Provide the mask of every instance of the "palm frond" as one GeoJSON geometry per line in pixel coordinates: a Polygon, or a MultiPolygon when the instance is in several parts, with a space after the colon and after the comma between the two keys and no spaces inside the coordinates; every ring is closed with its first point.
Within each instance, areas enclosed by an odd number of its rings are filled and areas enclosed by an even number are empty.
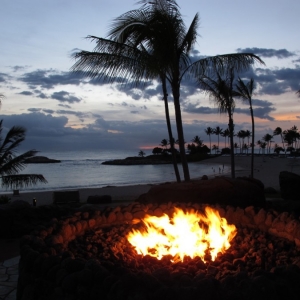
{"type": "Polygon", "coordinates": [[[35,185],[40,182],[41,183],[47,183],[47,181],[42,174],[18,174],[18,175],[14,175],[2,176],[2,187],[17,189],[18,189],[30,186],[35,185]]]}
{"type": "Polygon", "coordinates": [[[254,80],[252,77],[248,83],[246,85],[243,80],[239,77],[237,83],[236,83],[237,97],[241,97],[243,100],[247,100],[248,101],[252,98],[252,94],[254,89],[254,80]]]}
{"type": "Polygon", "coordinates": [[[213,76],[217,70],[221,74],[227,73],[229,69],[234,69],[237,73],[248,69],[252,65],[256,63],[265,64],[259,57],[252,53],[236,53],[232,54],[227,54],[208,57],[199,60],[195,62],[186,70],[196,77],[202,76],[204,74],[207,76],[213,76]]]}
{"type": "Polygon", "coordinates": [[[24,169],[26,165],[25,160],[34,156],[39,152],[35,150],[30,150],[18,156],[13,155],[8,152],[4,153],[6,154],[2,156],[0,156],[0,175],[11,175],[16,174],[24,169]]]}

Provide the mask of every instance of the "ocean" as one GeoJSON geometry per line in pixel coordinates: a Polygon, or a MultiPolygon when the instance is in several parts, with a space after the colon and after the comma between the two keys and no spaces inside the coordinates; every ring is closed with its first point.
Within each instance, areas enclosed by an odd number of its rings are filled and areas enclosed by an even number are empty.
{"type": "MultiPolygon", "coordinates": [[[[102,162],[115,159],[122,159],[131,156],[137,156],[139,151],[121,150],[99,150],[98,152],[86,151],[52,152],[41,152],[36,155],[41,156],[45,156],[52,159],[56,159],[61,161],[60,163],[40,164],[28,164],[20,174],[42,174],[49,183],[39,183],[34,186],[25,187],[20,190],[29,192],[36,191],[89,188],[95,188],[107,186],[122,186],[138,184],[153,184],[174,181],[176,180],[172,164],[160,165],[136,165],[130,166],[108,165],[103,165],[102,162]]],[[[203,175],[211,175],[218,172],[220,165],[202,163],[189,163],[190,174],[191,178],[197,178],[203,175]]],[[[0,194],[11,192],[11,189],[0,188],[0,194]]],[[[181,173],[181,178],[183,178],[181,165],[178,166],[181,173]]],[[[147,156],[152,153],[145,151],[147,156]]],[[[228,172],[230,167],[224,166],[229,169],[223,171],[228,172]]]]}

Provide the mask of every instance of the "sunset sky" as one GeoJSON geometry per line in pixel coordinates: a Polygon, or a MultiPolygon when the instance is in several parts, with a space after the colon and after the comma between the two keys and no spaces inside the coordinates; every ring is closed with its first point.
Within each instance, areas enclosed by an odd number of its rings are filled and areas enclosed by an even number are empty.
{"type": "MultiPolygon", "coordinates": [[[[91,35],[106,37],[113,19],[126,12],[141,7],[133,0],[111,1],[95,0],[78,1],[64,0],[2,0],[0,14],[0,93],[6,95],[1,104],[0,119],[4,119],[4,127],[9,128],[16,124],[26,127],[27,133],[24,149],[37,149],[42,151],[58,150],[144,149],[159,146],[161,139],[168,138],[160,85],[154,82],[143,89],[134,89],[117,84],[111,85],[79,77],[69,71],[74,62],[70,54],[79,50],[91,50],[96,46],[84,37],[91,35]]],[[[256,0],[252,1],[236,0],[177,0],[186,24],[188,27],[196,13],[200,15],[199,35],[193,54],[194,58],[221,54],[243,52],[251,52],[257,55],[265,62],[265,66],[256,64],[247,74],[249,78],[253,77],[257,85],[253,102],[256,126],[256,141],[279,126],[283,129],[288,129],[295,125],[300,129],[300,98],[295,94],[300,88],[300,51],[299,36],[300,20],[299,16],[300,1],[290,0],[256,0]]],[[[209,98],[191,82],[183,82],[181,94],[181,105],[186,143],[190,141],[197,134],[209,146],[208,138],[204,131],[208,126],[226,128],[228,121],[227,116],[219,114],[217,108],[209,98]]],[[[235,131],[251,129],[250,118],[248,106],[237,101],[234,115],[235,131]]],[[[170,109],[174,125],[174,106],[170,101],[170,109]]],[[[216,143],[217,137],[213,136],[213,142],[216,143]]]]}

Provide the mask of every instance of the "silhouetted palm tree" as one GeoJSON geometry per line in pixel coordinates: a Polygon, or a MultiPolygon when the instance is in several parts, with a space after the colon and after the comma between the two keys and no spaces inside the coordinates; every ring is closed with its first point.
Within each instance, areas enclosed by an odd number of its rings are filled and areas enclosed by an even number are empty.
{"type": "MultiPolygon", "coordinates": [[[[25,168],[26,164],[26,159],[31,158],[39,152],[35,150],[31,150],[19,155],[16,154],[16,150],[25,139],[25,135],[26,131],[25,128],[18,126],[13,126],[6,135],[4,139],[0,136],[0,175],[2,180],[2,186],[8,188],[18,189],[24,187],[37,184],[39,182],[43,183],[47,183],[47,180],[40,174],[17,174],[25,168]]],[[[2,119],[0,122],[0,135],[2,134],[3,129],[2,125],[3,121],[2,119]]]]}
{"type": "Polygon", "coordinates": [[[145,79],[164,76],[171,86],[174,102],[176,122],[182,166],[185,180],[190,179],[184,144],[184,138],[180,105],[180,87],[182,79],[185,75],[196,77],[200,76],[209,67],[213,66],[221,71],[229,66],[237,70],[245,70],[255,62],[263,63],[262,59],[251,53],[240,53],[207,57],[194,62],[190,59],[189,54],[196,41],[199,18],[197,13],[187,31],[176,2],[171,0],[156,0],[149,2],[145,0],[138,3],[145,3],[140,9],[131,11],[120,16],[114,23],[108,39],[103,39],[92,36],[87,37],[97,41],[97,46],[94,52],[82,51],[74,54],[75,59],[79,59],[71,69],[75,71],[82,71],[85,76],[92,78],[101,78],[113,83],[117,79],[125,82],[130,81],[136,84],[145,79]],[[145,61],[145,53],[152,56],[151,63],[145,61]]]}
{"type": "Polygon", "coordinates": [[[227,143],[226,139],[229,138],[230,134],[229,129],[227,128],[222,132],[221,136],[225,138],[225,149],[227,147],[227,143]]]}
{"type": "Polygon", "coordinates": [[[218,150],[219,148],[219,136],[222,135],[223,131],[223,129],[221,129],[218,125],[217,127],[213,129],[213,132],[216,136],[217,134],[218,140],[218,150]]]}
{"type": "Polygon", "coordinates": [[[197,145],[197,146],[201,147],[203,144],[203,140],[201,140],[201,139],[197,134],[191,141],[197,145]]]}
{"type": "Polygon", "coordinates": [[[140,150],[138,154],[139,157],[144,157],[146,153],[142,150],[140,150]]]}
{"type": "Polygon", "coordinates": [[[160,144],[160,146],[165,147],[165,150],[167,148],[168,144],[168,143],[167,139],[163,139],[160,144]]]}
{"type": "MultiPolygon", "coordinates": [[[[248,83],[244,83],[244,81],[240,78],[239,77],[236,85],[236,89],[238,93],[238,95],[237,96],[242,98],[243,100],[248,102],[249,104],[251,119],[252,128],[251,157],[251,176],[253,179],[254,165],[254,147],[255,141],[254,143],[255,137],[255,129],[254,116],[252,104],[252,100],[253,92],[255,88],[254,83],[254,79],[251,78],[249,82],[248,83]]],[[[249,145],[249,141],[248,139],[248,143],[249,145]]]]}
{"type": "Polygon", "coordinates": [[[234,72],[233,68],[231,68],[223,79],[221,75],[217,70],[215,73],[215,78],[204,76],[198,81],[201,88],[209,94],[218,106],[220,113],[227,113],[229,121],[228,127],[230,134],[231,161],[231,174],[232,178],[235,178],[235,172],[234,153],[233,148],[234,150],[233,136],[234,128],[233,117],[233,113],[235,106],[234,97],[236,92],[233,90],[234,72]]]}
{"type": "Polygon", "coordinates": [[[208,126],[205,130],[205,133],[209,136],[210,148],[210,155],[211,153],[211,149],[212,151],[211,144],[211,134],[215,133],[214,132],[213,128],[209,127],[208,126]]]}
{"type": "Polygon", "coordinates": [[[273,135],[266,133],[268,134],[265,134],[262,138],[265,143],[266,143],[268,155],[270,152],[270,150],[272,141],[273,135]]]}
{"type": "Polygon", "coordinates": [[[276,127],[274,131],[273,132],[273,136],[280,135],[282,143],[282,147],[284,150],[285,153],[285,146],[284,141],[282,128],[280,127],[276,127]]]}

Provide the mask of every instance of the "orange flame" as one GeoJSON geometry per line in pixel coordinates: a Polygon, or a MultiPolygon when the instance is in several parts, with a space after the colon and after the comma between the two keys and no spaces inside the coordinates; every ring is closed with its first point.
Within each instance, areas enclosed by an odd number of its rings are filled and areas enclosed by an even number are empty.
{"type": "Polygon", "coordinates": [[[183,261],[184,257],[188,256],[192,258],[199,256],[204,262],[207,250],[213,261],[219,252],[224,253],[230,246],[230,241],[236,236],[236,226],[228,224],[226,218],[221,218],[218,211],[206,206],[204,215],[197,212],[186,212],[176,207],[172,218],[165,214],[161,217],[150,216],[148,215],[142,220],[146,226],[145,233],[134,229],[127,236],[128,241],[134,246],[138,254],[145,255],[149,255],[155,257],[160,260],[163,256],[170,255],[183,261]]]}

